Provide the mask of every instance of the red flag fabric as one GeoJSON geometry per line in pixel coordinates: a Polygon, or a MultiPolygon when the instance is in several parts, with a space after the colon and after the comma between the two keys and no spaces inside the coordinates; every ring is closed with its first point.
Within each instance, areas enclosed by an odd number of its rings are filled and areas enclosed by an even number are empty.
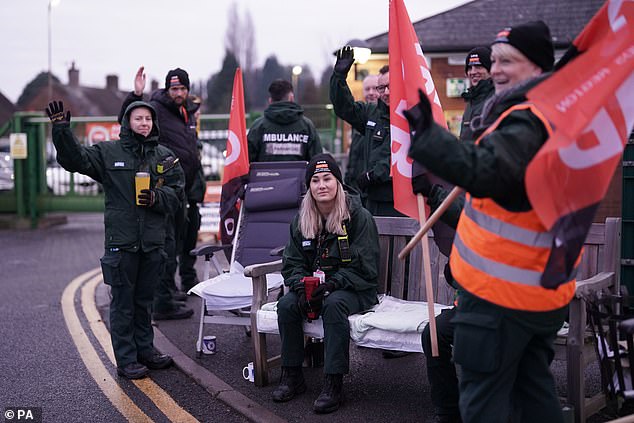
{"type": "Polygon", "coordinates": [[[237,68],[235,73],[229,123],[229,133],[226,148],[226,155],[223,174],[220,213],[220,223],[221,239],[223,244],[230,244],[235,234],[239,211],[239,198],[243,183],[243,179],[249,174],[249,164],[245,114],[243,82],[241,69],[237,68]]]}
{"type": "Polygon", "coordinates": [[[525,179],[527,194],[532,206],[542,222],[555,235],[550,256],[541,281],[542,286],[554,288],[570,279],[599,204],[606,192],[615,169],[619,162],[629,133],[634,122],[634,103],[630,94],[634,91],[634,2],[617,1],[607,1],[583,30],[565,56],[568,61],[548,79],[531,90],[527,96],[554,126],[554,131],[528,166],[525,179]]]}
{"type": "Polygon", "coordinates": [[[411,108],[418,103],[418,88],[422,89],[429,97],[435,122],[446,128],[446,123],[443,111],[424,55],[405,6],[403,0],[390,0],[389,11],[389,27],[390,107],[391,150],[391,172],[393,180],[394,202],[395,209],[408,216],[418,219],[418,209],[416,199],[412,192],[411,180],[412,176],[412,161],[408,156],[409,147],[411,141],[408,123],[401,111],[411,108]]]}
{"type": "Polygon", "coordinates": [[[555,131],[528,166],[526,177],[526,188],[531,204],[546,227],[550,228],[562,217],[600,202],[604,196],[621,155],[634,121],[634,102],[632,98],[634,87],[634,2],[611,1],[606,3],[584,29],[574,42],[574,46],[581,54],[528,93],[528,97],[554,126],[555,131]]]}

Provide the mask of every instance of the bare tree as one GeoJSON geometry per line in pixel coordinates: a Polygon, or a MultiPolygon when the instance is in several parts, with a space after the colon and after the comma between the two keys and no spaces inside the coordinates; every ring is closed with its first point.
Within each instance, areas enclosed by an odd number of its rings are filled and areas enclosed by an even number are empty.
{"type": "Polygon", "coordinates": [[[242,34],[240,20],[238,13],[238,8],[237,3],[233,2],[230,6],[227,17],[227,29],[225,35],[225,50],[231,52],[238,62],[242,63],[240,55],[242,50],[241,45],[242,41],[241,40],[242,34]]]}
{"type": "Polygon", "coordinates": [[[256,60],[256,52],[255,31],[253,21],[248,10],[247,10],[243,19],[240,18],[237,3],[233,2],[229,8],[227,20],[228,24],[225,36],[225,48],[233,54],[242,68],[245,74],[250,73],[254,68],[256,60]]]}

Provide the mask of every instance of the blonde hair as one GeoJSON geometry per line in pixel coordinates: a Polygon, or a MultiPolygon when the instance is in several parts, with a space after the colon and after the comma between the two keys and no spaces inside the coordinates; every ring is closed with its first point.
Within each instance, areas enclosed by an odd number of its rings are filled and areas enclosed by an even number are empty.
{"type": "MultiPolygon", "coordinates": [[[[309,188],[300,205],[299,218],[299,228],[304,238],[309,239],[314,239],[324,230],[323,218],[311,193],[309,188]]],[[[350,218],[350,214],[345,192],[341,183],[337,180],[337,192],[334,200],[335,202],[334,206],[327,218],[325,224],[325,228],[327,232],[340,235],[344,235],[343,221],[350,218]]]]}
{"type": "Polygon", "coordinates": [[[513,46],[509,44],[505,43],[496,43],[491,46],[492,52],[492,56],[495,55],[497,60],[504,58],[511,60],[522,62],[525,62],[539,71],[535,76],[543,72],[541,68],[527,57],[519,50],[513,46]]]}

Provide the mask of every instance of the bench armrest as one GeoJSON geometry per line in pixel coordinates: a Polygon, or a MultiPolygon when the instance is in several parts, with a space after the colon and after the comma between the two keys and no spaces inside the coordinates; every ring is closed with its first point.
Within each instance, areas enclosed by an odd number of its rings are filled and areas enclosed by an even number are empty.
{"type": "Polygon", "coordinates": [[[255,322],[256,313],[267,300],[268,295],[266,275],[270,273],[282,271],[282,259],[271,262],[247,266],[244,270],[244,276],[252,278],[252,287],[253,291],[251,308],[252,312],[252,328],[257,329],[255,322]]]}
{"type": "Polygon", "coordinates": [[[587,279],[577,281],[575,295],[576,298],[586,298],[595,293],[611,287],[615,285],[616,276],[614,272],[602,272],[587,279]]]}

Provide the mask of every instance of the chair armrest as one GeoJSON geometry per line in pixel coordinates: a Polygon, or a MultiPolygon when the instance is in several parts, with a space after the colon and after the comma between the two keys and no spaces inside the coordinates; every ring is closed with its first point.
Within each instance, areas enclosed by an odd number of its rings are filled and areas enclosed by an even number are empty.
{"type": "Polygon", "coordinates": [[[232,248],[232,244],[224,245],[216,245],[206,244],[208,245],[203,245],[191,250],[189,254],[192,256],[212,256],[215,252],[225,250],[232,248]]]}
{"type": "Polygon", "coordinates": [[[281,257],[285,248],[285,246],[279,246],[281,247],[277,247],[271,250],[270,251],[270,255],[273,256],[277,257],[281,257]]]}
{"type": "Polygon", "coordinates": [[[256,278],[260,276],[272,273],[281,271],[282,267],[282,259],[271,262],[251,265],[244,268],[244,275],[247,277],[256,278]]]}
{"type": "Polygon", "coordinates": [[[575,297],[580,298],[586,298],[595,293],[614,286],[615,282],[615,272],[602,272],[587,279],[577,281],[576,286],[575,297]]]}

